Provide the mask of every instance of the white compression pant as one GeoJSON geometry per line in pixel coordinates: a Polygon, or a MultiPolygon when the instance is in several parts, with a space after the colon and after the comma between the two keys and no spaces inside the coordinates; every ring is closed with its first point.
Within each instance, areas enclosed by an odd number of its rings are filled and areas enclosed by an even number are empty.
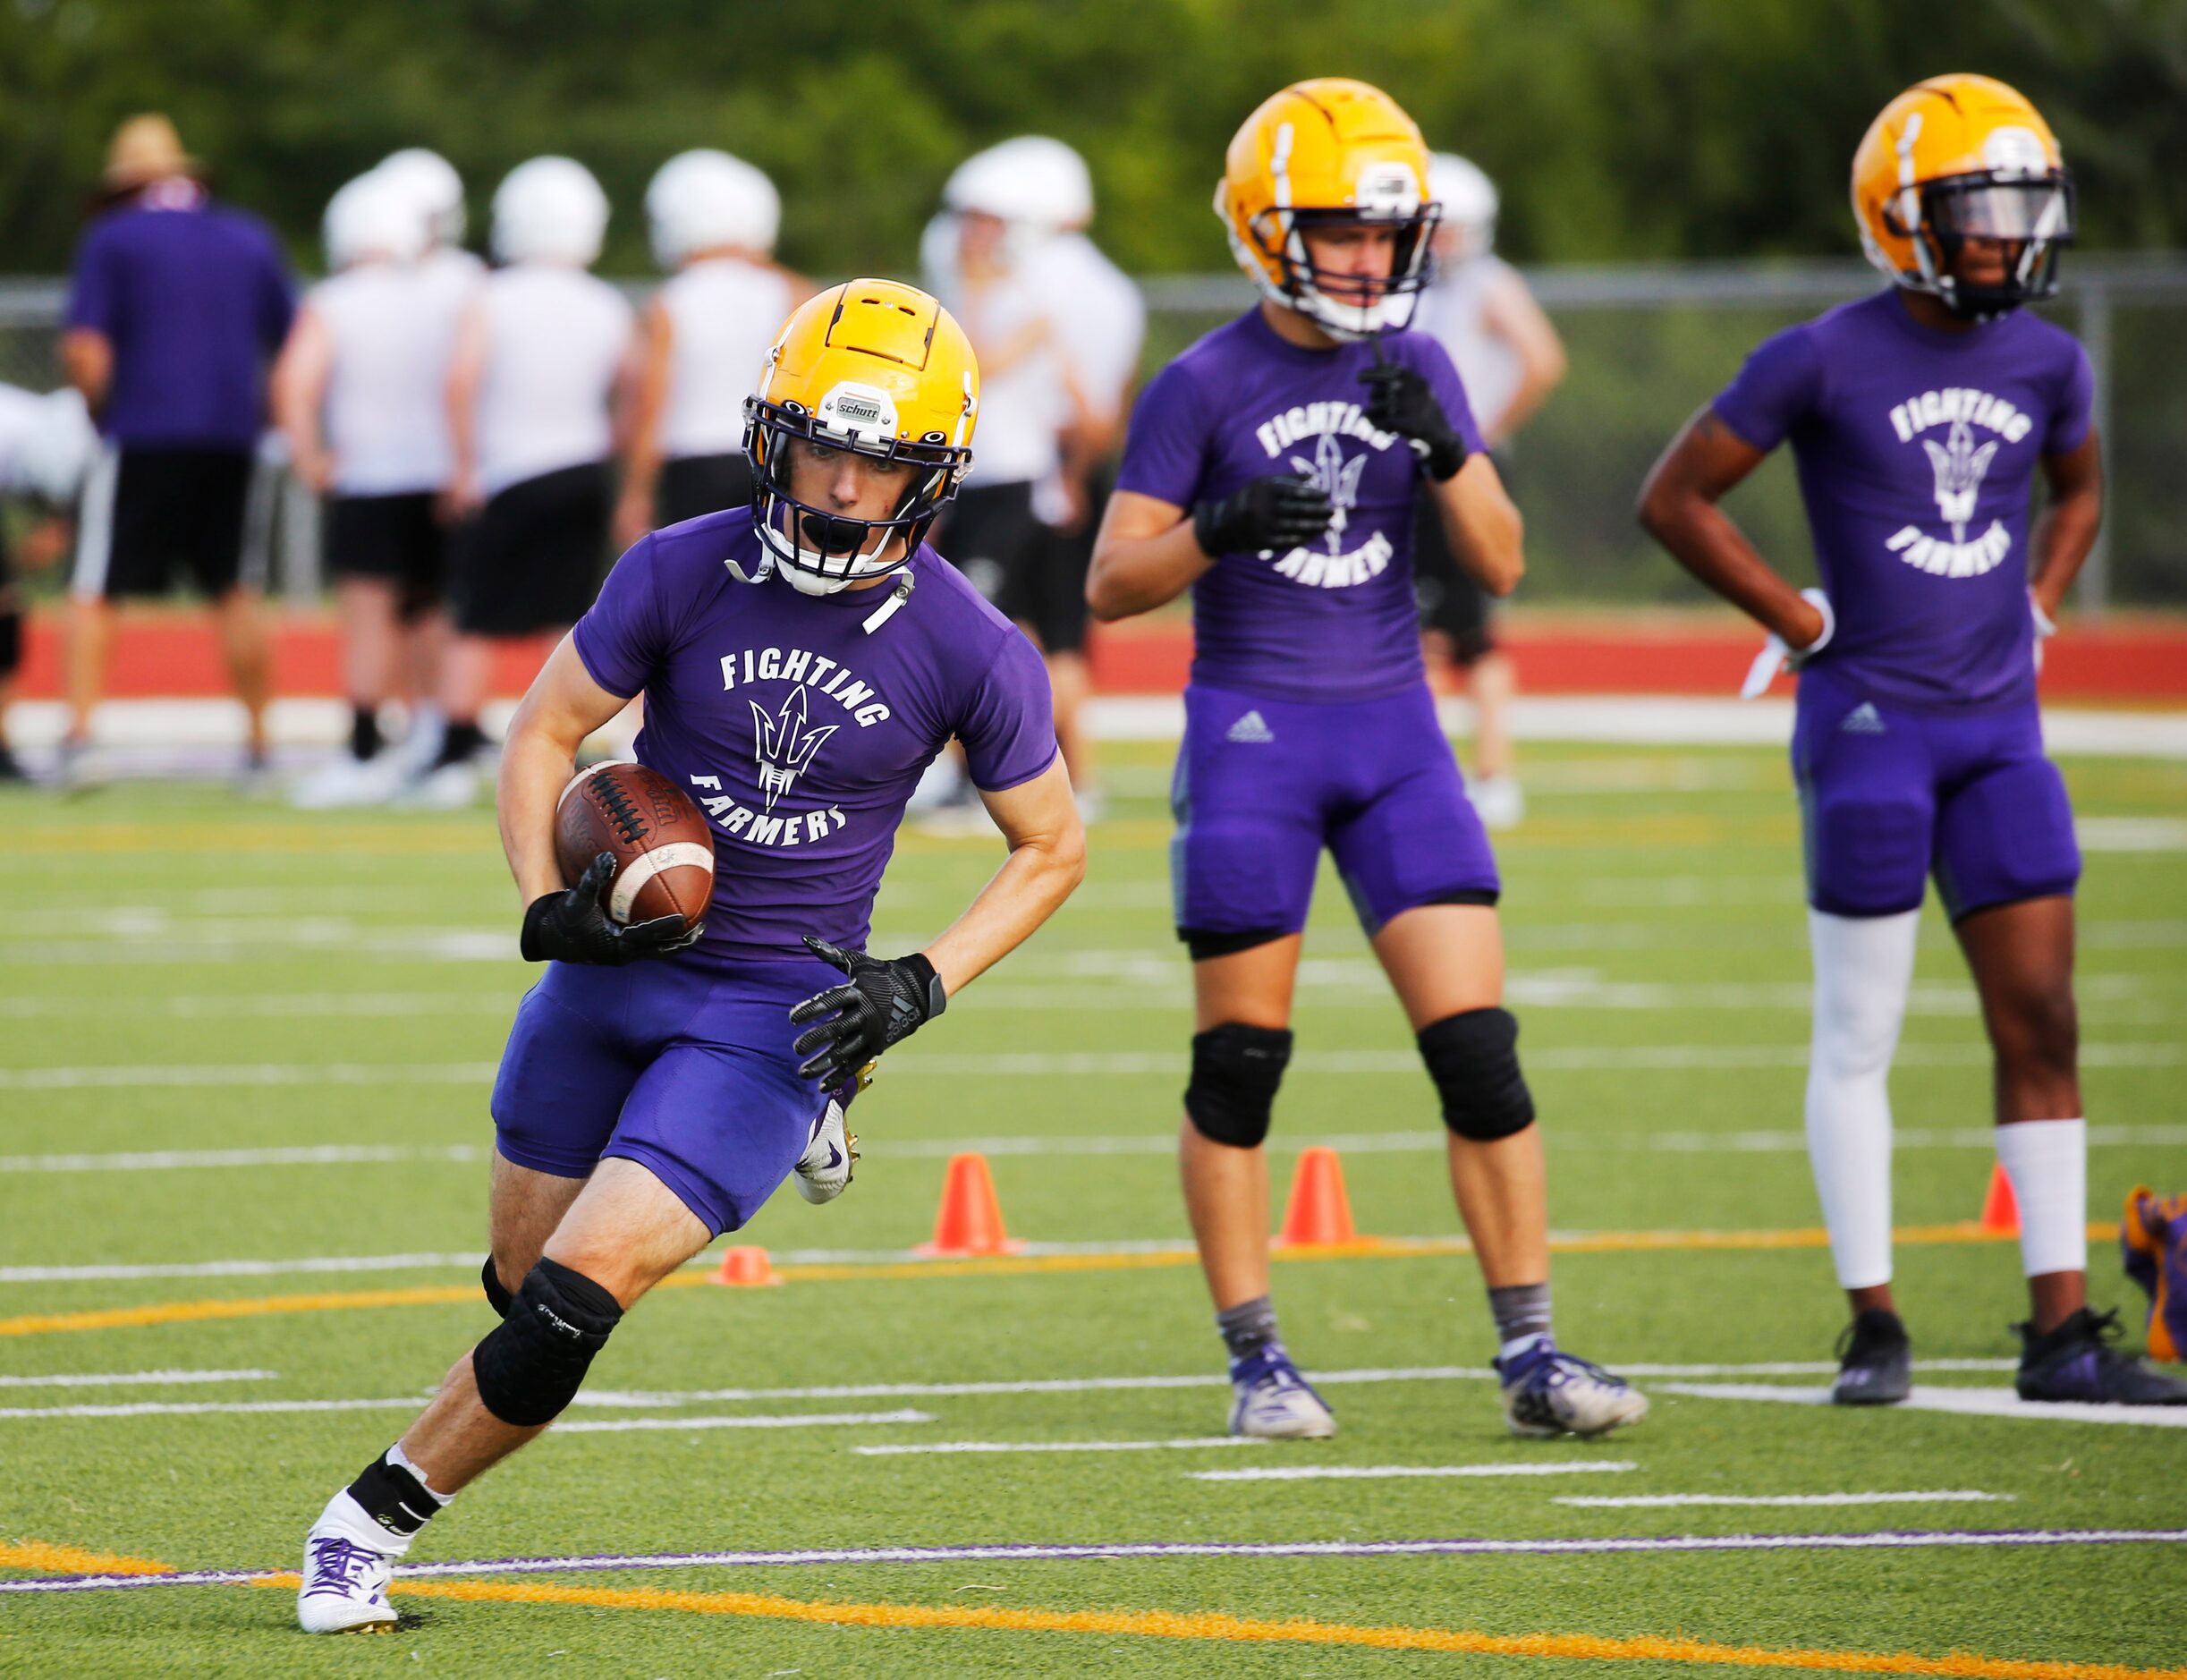
{"type": "Polygon", "coordinates": [[[1840,1285],[1850,1290],[1886,1285],[1892,1277],[1891,1117],[1886,1083],[1907,1004],[1920,914],[1918,909],[1881,918],[1847,918],[1810,910],[1810,928],[1814,975],[1811,1053],[1804,1114],[1809,1152],[1840,1285]]]}

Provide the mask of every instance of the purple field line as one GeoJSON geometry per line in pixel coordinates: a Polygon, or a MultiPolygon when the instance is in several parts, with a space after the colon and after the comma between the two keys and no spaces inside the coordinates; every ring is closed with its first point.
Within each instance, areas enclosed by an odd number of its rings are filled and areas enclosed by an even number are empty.
{"type": "MultiPolygon", "coordinates": [[[[1941,1547],[2044,1547],[2144,1543],[2187,1544],[2187,1529],[1967,1530],[1509,1540],[1469,1538],[1355,1541],[1023,1543],[733,1551],[510,1558],[396,1565],[395,1580],[455,1576],[846,1564],[1294,1557],[1385,1557],[1921,1548],[1941,1547]]],[[[225,1570],[147,1575],[82,1574],[0,1581],[0,1592],[62,1592],[245,1582],[267,1578],[274,1570],[225,1570]]]]}

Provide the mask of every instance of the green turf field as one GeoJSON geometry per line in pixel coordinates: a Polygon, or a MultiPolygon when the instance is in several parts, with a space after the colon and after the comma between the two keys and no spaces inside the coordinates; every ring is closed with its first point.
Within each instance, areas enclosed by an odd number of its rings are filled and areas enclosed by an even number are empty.
{"type": "MultiPolygon", "coordinates": [[[[1848,1414],[1766,1398],[1819,1387],[1840,1317],[1799,1135],[1807,974],[1794,811],[1781,754],[1733,750],[1535,749],[1529,821],[1502,843],[1513,997],[1550,1152],[1560,1339],[1609,1364],[1720,1368],[1648,1377],[1652,1417],[1607,1443],[1524,1444],[1502,1431],[1479,1279],[1466,1255],[1420,1252],[1301,1259],[1276,1270],[1288,1342],[1327,1387],[1344,1431],[1332,1444],[1224,1446],[1221,1366],[1168,1156],[1189,1027],[1187,967],[1167,929],[1166,748],[1120,748],[1087,884],[1053,925],[888,1062],[854,1116],[866,1156],[852,1190],[819,1210],[784,1192],[750,1228],[789,1278],[780,1289],[664,1289],[624,1324],[566,1422],[645,1426],[556,1431],[464,1495],[413,1548],[413,1563],[841,1548],[1579,1540],[2187,1529],[2187,1431],[1925,1410],[1848,1414]],[[997,1265],[912,1268],[952,1150],[984,1149],[1023,1258],[997,1265]],[[1587,1506],[1570,1499],[1878,1494],[1994,1495],[1878,1504],[1587,1506]],[[1336,1465],[1553,1473],[1205,1481],[1204,1472],[1336,1465]],[[860,1447],[1155,1442],[1140,1450],[870,1454],[860,1447]]],[[[491,1319],[479,1294],[490,1069],[528,973],[513,955],[516,907],[487,817],[301,816],[209,790],[143,785],[72,802],[0,797],[0,1582],[99,1571],[116,1555],[187,1571],[293,1569],[307,1524],[491,1319]]],[[[1692,1673],[1697,1663],[2067,1680],[2015,1659],[2174,1669],[2187,1660],[2187,1545],[2059,1545],[876,1559],[444,1575],[413,1582],[394,1637],[313,1642],[294,1631],[290,1589],[235,1584],[0,1595],[0,1674],[1174,1675],[1692,1673]]],[[[2092,845],[2081,905],[2092,1218],[2113,1219],[2132,1184],[2186,1190],[2187,765],[2087,759],[2066,768],[2092,845]]],[[[1966,1239],[1988,1176],[1988,1079],[1971,997],[1941,921],[1928,927],[1895,1095],[1897,1114],[1901,1294],[1930,1384],[1961,1396],[2005,1389],[2022,1301],[2015,1248],[1966,1239]]],[[[1276,1172],[1308,1141],[1336,1142],[1363,1232],[1445,1240],[1455,1233],[1428,1086],[1334,881],[1324,881],[1301,993],[1298,1056],[1278,1107],[1276,1172]]],[[[994,865],[992,843],[905,838],[878,912],[876,948],[905,949],[938,928],[994,865]]],[[[2092,1294],[2141,1325],[2111,1243],[2098,1243],[2092,1294]]]]}

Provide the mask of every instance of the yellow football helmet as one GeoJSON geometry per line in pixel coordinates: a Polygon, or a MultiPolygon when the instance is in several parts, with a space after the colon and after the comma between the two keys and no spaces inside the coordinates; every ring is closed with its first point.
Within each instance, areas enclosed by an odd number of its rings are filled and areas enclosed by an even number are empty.
{"type": "Polygon", "coordinates": [[[2073,241],[2074,191],[2053,132],[2032,105],[2014,89],[1988,77],[1962,73],[1926,79],[1892,100],[1869,127],[1854,155],[1851,184],[1852,206],[1868,259],[1900,286],[1935,294],[1960,315],[1983,319],[2056,293],[2058,250],[2073,241]],[[1968,239],[2001,241],[2005,249],[2005,277],[1996,284],[1973,284],[1956,274],[1958,254],[1968,239]]]}
{"type": "Polygon", "coordinates": [[[977,359],[963,329],[933,296],[902,283],[871,278],[850,281],[808,300],[788,319],[763,365],[758,391],[745,400],[745,448],[752,469],[755,522],[766,555],[756,576],[732,566],[745,581],[759,581],[776,568],[805,594],[831,594],[860,579],[894,571],[908,562],[942,505],[953,498],[971,462],[979,386],[977,359]],[[856,521],[799,502],[789,492],[789,446],[794,439],[913,467],[912,483],[894,514],[883,521],[856,521]],[[882,553],[901,536],[902,556],[884,562],[882,553]]]}
{"type": "Polygon", "coordinates": [[[1231,142],[1213,203],[1238,263],[1267,299],[1302,313],[1333,336],[1351,341],[1405,326],[1428,276],[1428,248],[1438,209],[1429,199],[1428,151],[1416,124],[1392,98],[1367,83],[1343,78],[1320,78],[1294,83],[1268,98],[1248,117],[1231,142]],[[1302,233],[1318,224],[1363,223],[1395,227],[1400,236],[1391,275],[1386,281],[1330,276],[1313,267],[1302,233]],[[1345,296],[1333,296],[1325,282],[1341,278],[1345,296]]]}

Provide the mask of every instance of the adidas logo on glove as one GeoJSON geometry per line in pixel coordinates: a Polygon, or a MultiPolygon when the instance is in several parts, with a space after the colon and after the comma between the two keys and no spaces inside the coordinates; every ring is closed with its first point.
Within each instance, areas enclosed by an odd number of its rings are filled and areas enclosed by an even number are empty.
{"type": "Polygon", "coordinates": [[[1256,708],[1246,713],[1234,723],[1227,732],[1225,738],[1229,742],[1245,743],[1272,743],[1276,737],[1256,708]]]}

